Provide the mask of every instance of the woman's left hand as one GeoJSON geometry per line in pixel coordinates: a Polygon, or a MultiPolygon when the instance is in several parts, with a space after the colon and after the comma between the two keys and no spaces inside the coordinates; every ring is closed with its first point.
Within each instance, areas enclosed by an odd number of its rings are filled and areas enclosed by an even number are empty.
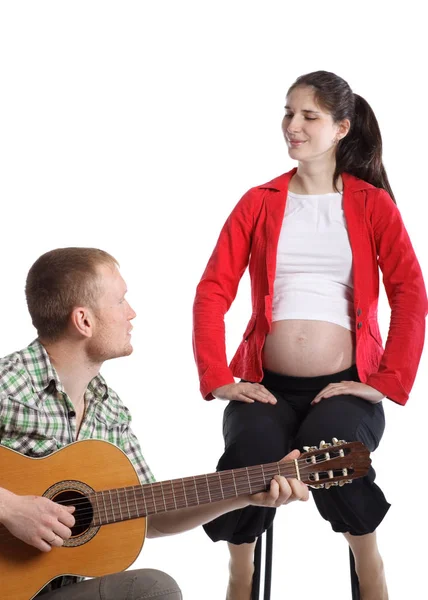
{"type": "Polygon", "coordinates": [[[360,382],[350,381],[342,381],[339,383],[332,383],[328,385],[322,390],[320,391],[311,403],[312,406],[318,403],[323,399],[339,395],[354,395],[374,404],[378,403],[385,397],[382,393],[370,386],[360,382]]]}

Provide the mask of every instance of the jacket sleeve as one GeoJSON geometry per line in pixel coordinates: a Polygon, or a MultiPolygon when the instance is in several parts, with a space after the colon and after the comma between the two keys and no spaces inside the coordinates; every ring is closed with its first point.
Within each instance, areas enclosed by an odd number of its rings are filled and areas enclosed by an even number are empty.
{"type": "Polygon", "coordinates": [[[390,325],[383,355],[377,373],[370,374],[366,383],[378,390],[397,403],[404,405],[408,399],[410,391],[414,382],[423,348],[425,332],[425,319],[427,312],[427,298],[422,273],[411,243],[398,209],[386,191],[380,189],[374,200],[371,217],[379,264],[383,277],[383,281],[391,309],[390,325]]]}
{"type": "Polygon", "coordinates": [[[201,393],[205,399],[213,399],[211,392],[218,387],[234,382],[233,372],[229,369],[226,354],[225,331],[224,316],[229,309],[237,293],[239,282],[248,264],[250,255],[255,209],[260,194],[254,188],[244,195],[231,213],[222,229],[216,245],[197,288],[193,309],[193,349],[199,375],[201,393]]]}

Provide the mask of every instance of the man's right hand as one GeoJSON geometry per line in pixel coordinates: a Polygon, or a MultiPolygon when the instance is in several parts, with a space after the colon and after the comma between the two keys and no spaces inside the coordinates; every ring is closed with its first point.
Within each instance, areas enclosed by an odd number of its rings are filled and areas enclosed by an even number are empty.
{"type": "Polygon", "coordinates": [[[62,506],[46,498],[37,496],[24,496],[16,495],[9,491],[1,489],[1,522],[13,535],[22,541],[42,551],[47,552],[53,547],[61,547],[65,541],[71,537],[71,528],[75,523],[75,519],[72,514],[76,507],[62,506]]]}
{"type": "Polygon", "coordinates": [[[265,403],[276,404],[277,400],[273,394],[262,385],[258,383],[241,382],[239,383],[232,383],[219,387],[212,391],[212,394],[215,398],[232,401],[238,401],[248,403],[260,402],[265,403]]]}

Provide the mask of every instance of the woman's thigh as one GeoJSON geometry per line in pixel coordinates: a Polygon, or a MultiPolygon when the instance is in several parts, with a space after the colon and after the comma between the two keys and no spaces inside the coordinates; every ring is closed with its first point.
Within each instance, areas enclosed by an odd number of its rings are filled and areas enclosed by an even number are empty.
{"type": "Polygon", "coordinates": [[[288,404],[285,398],[276,393],[278,401],[275,405],[257,402],[250,404],[231,401],[225,410],[223,422],[223,432],[225,443],[225,452],[219,463],[219,470],[249,466],[273,461],[281,459],[290,449],[291,442],[299,423],[298,417],[293,409],[288,404]]]}
{"type": "Polygon", "coordinates": [[[374,451],[379,444],[385,428],[385,418],[382,403],[373,404],[360,398],[349,395],[343,395],[324,399],[310,409],[300,426],[296,438],[296,443],[300,449],[305,445],[311,446],[318,445],[321,441],[331,442],[333,437],[350,441],[362,441],[370,451],[374,451]]]}

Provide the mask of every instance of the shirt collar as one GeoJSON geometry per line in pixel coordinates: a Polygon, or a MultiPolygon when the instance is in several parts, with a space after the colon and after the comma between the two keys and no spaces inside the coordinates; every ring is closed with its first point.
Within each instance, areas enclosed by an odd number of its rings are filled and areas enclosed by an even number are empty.
{"type": "MultiPolygon", "coordinates": [[[[292,177],[296,172],[298,168],[294,168],[288,172],[277,177],[269,182],[258,187],[261,189],[269,189],[281,192],[288,190],[289,183],[292,177]]],[[[374,186],[346,172],[341,174],[344,188],[353,192],[375,187],[374,186]]]]}
{"type": "MultiPolygon", "coordinates": [[[[24,352],[24,360],[34,388],[36,392],[43,392],[54,386],[57,391],[65,392],[56,370],[52,364],[46,350],[40,341],[36,339],[28,346],[24,352]]],[[[96,400],[102,401],[107,399],[109,394],[107,385],[101,374],[97,374],[88,384],[88,390],[96,400]]]]}

